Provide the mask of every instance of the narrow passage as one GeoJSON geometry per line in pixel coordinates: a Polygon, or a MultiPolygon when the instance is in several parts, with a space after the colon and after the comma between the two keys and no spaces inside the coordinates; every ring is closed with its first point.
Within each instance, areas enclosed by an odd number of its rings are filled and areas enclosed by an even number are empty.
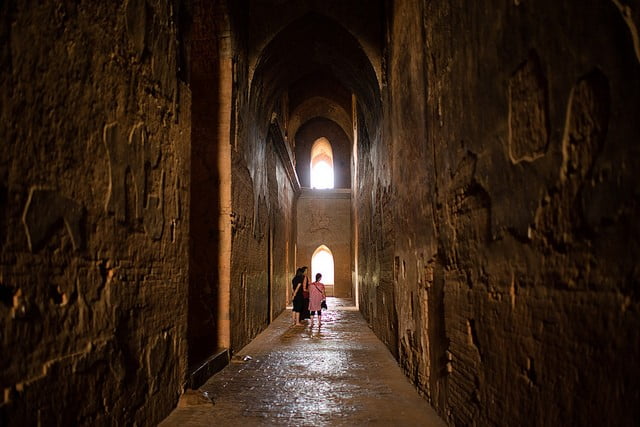
{"type": "Polygon", "coordinates": [[[446,425],[409,382],[386,347],[372,332],[365,321],[349,300],[328,298],[329,310],[324,312],[322,327],[292,326],[290,308],[280,315],[268,328],[234,356],[232,362],[197,391],[183,397],[178,407],[159,425],[163,426],[250,425],[340,426],[345,425],[443,426],[446,425]]]}

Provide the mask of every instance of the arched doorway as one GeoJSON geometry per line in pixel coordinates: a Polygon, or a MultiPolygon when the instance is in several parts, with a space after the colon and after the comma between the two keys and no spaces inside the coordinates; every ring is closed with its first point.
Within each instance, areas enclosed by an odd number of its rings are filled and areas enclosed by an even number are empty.
{"type": "Polygon", "coordinates": [[[311,279],[315,281],[316,274],[321,272],[322,276],[321,282],[327,287],[327,295],[333,295],[333,289],[335,281],[335,267],[333,254],[327,246],[321,244],[315,251],[312,256],[311,265],[311,279]]]}

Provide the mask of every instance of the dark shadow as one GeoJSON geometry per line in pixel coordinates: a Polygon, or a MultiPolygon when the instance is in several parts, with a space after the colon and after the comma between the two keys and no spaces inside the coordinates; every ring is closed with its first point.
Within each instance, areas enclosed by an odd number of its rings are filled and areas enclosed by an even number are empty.
{"type": "Polygon", "coordinates": [[[300,81],[301,76],[313,76],[319,85],[333,81],[355,94],[359,104],[365,112],[366,126],[378,125],[381,114],[381,96],[377,77],[369,59],[356,38],[338,23],[326,16],[314,13],[310,13],[287,26],[266,46],[257,65],[251,87],[252,109],[257,112],[259,122],[267,124],[270,113],[276,110],[275,105],[284,91],[293,88],[294,104],[301,101],[295,97],[296,92],[306,99],[312,92],[302,92],[290,83],[300,81]]]}
{"type": "Polygon", "coordinates": [[[192,96],[191,107],[191,153],[189,220],[189,282],[187,332],[188,348],[188,367],[190,376],[202,371],[203,366],[213,357],[220,353],[217,321],[218,295],[218,255],[219,251],[218,226],[218,214],[220,210],[219,182],[217,162],[217,122],[211,119],[218,116],[220,97],[218,72],[219,57],[216,22],[206,19],[214,15],[214,6],[203,3],[198,15],[193,17],[193,40],[191,40],[190,75],[190,82],[192,96]]]}

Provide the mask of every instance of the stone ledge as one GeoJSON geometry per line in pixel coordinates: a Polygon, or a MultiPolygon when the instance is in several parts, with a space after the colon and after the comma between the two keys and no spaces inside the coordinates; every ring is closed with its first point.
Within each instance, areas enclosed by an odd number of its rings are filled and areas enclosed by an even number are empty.
{"type": "Polygon", "coordinates": [[[210,377],[221,370],[229,364],[230,358],[228,349],[223,349],[212,356],[203,363],[197,367],[189,369],[187,388],[195,390],[202,386],[210,377]]]}
{"type": "Polygon", "coordinates": [[[351,189],[314,189],[303,187],[300,193],[300,198],[305,199],[351,199],[351,189]]]}

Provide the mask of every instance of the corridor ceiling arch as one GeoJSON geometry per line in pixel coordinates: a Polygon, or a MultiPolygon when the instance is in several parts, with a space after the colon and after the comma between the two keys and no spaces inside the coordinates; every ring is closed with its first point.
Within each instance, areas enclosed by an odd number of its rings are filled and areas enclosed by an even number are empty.
{"type": "MultiPolygon", "coordinates": [[[[370,134],[375,133],[374,127],[378,127],[381,114],[381,97],[379,83],[373,66],[358,40],[349,32],[334,20],[320,14],[310,13],[290,24],[277,34],[261,52],[250,85],[250,107],[259,123],[266,129],[273,113],[281,109],[282,98],[296,82],[312,75],[333,78],[351,93],[355,95],[364,116],[366,126],[370,128],[370,134]]],[[[331,94],[325,94],[329,99],[331,94]]],[[[326,103],[335,106],[336,103],[326,103]]]]}
{"type": "Polygon", "coordinates": [[[339,125],[348,137],[350,141],[353,141],[353,126],[351,113],[345,109],[342,105],[337,104],[331,99],[327,97],[314,96],[305,100],[293,110],[291,112],[288,122],[288,135],[295,136],[298,130],[306,123],[315,118],[321,117],[332,121],[339,125]]]}
{"type": "Polygon", "coordinates": [[[312,14],[321,15],[335,22],[353,35],[367,55],[380,81],[382,73],[382,58],[380,54],[384,41],[384,16],[385,4],[384,0],[320,0],[249,0],[251,35],[251,44],[249,52],[251,70],[249,75],[251,79],[260,55],[272,39],[293,23],[312,14]]]}

